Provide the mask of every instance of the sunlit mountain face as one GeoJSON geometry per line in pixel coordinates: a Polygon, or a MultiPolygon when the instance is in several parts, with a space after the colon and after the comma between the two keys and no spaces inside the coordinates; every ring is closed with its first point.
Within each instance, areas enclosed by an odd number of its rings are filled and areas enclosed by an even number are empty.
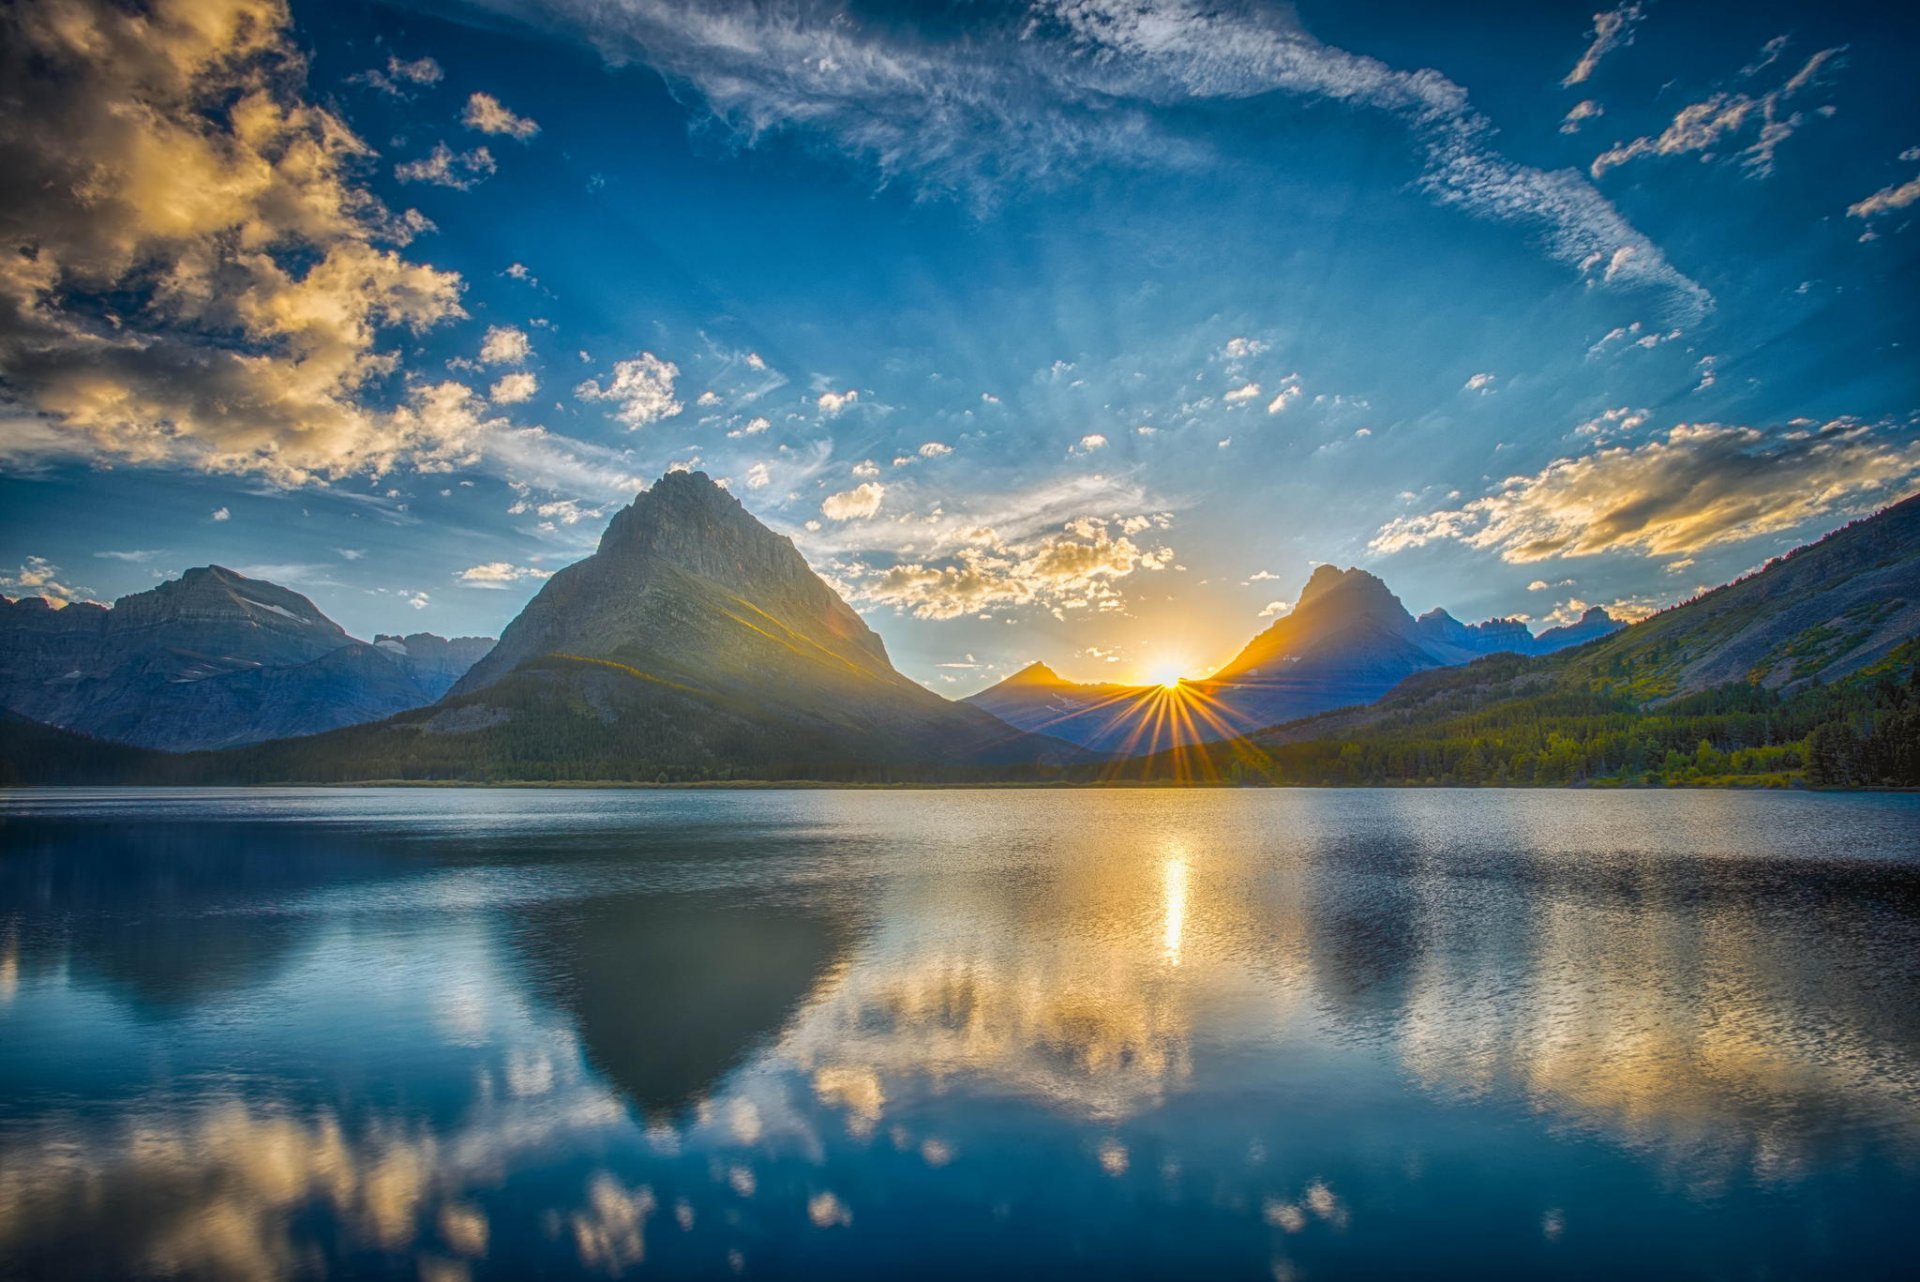
{"type": "Polygon", "coordinates": [[[8,799],[12,848],[0,875],[0,1255],[29,1276],[301,1277],[323,1272],[468,1277],[965,1272],[984,1260],[1163,1277],[1202,1258],[1214,1274],[1342,1273],[1419,1252],[1441,1276],[1690,1262],[1803,1273],[1904,1259],[1900,1217],[1920,1159],[1911,806],[1899,796],[1250,791],[1021,793],[766,793],[326,790],[153,800],[102,794],[8,799]]]}
{"type": "Polygon", "coordinates": [[[1499,6],[1086,0],[941,6],[902,3],[508,0],[343,5],[294,0],[27,0],[0,14],[0,230],[0,593],[108,602],[212,564],[298,592],[351,635],[498,636],[549,575],[589,553],[610,516],[669,468],[706,470],[799,549],[881,636],[904,674],[956,698],[986,689],[1040,659],[1067,682],[1160,688],[1113,737],[1231,716],[1231,701],[1198,685],[1298,607],[1317,563],[1360,568],[1390,585],[1409,613],[1546,630],[1600,606],[1624,620],[1681,599],[1913,490],[1920,470],[1914,210],[1920,207],[1919,15],[1885,3],[1499,6]]]}

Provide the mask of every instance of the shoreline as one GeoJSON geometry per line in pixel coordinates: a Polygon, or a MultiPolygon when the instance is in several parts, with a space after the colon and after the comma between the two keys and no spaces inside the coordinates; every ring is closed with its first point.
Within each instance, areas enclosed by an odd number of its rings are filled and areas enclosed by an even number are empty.
{"type": "Polygon", "coordinates": [[[0,795],[17,792],[138,789],[152,792],[291,789],[339,790],[356,788],[599,791],[977,791],[1034,790],[1223,790],[1246,791],[1289,790],[1363,791],[1682,792],[1744,792],[1830,794],[1920,794],[1920,788],[1883,786],[1819,787],[1797,781],[1790,783],[1689,783],[1662,785],[1613,783],[1472,785],[1411,782],[1379,784],[1264,783],[1152,780],[1078,781],[876,782],[802,780],[745,780],[664,782],[612,780],[505,780],[489,781],[380,779],[356,781],[284,781],[237,784],[0,784],[0,795]]]}

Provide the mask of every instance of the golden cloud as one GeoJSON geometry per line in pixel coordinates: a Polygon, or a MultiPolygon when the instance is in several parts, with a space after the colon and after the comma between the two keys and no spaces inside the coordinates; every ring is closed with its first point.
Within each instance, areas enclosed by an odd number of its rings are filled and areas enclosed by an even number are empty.
{"type": "Polygon", "coordinates": [[[1866,498],[1893,500],[1920,475],[1920,442],[1897,442],[1886,430],[1847,419],[1775,432],[1715,424],[1677,425],[1663,438],[1554,461],[1536,474],[1507,479],[1496,492],[1457,508],[1397,518],[1383,526],[1369,545],[1376,553],[1391,553],[1446,539],[1497,552],[1513,564],[1631,549],[1655,556],[1686,555],[1714,545],[1781,531],[1866,498]]]}
{"type": "Polygon", "coordinates": [[[0,365],[17,401],[0,421],[0,455],[67,453],[261,474],[287,485],[357,472],[378,473],[417,455],[442,458],[460,446],[433,436],[419,416],[377,412],[359,403],[364,387],[397,368],[397,355],[377,347],[383,330],[420,330],[462,315],[459,275],[410,261],[397,251],[428,223],[413,211],[395,216],[351,178],[371,151],[338,117],[302,98],[303,60],[287,40],[288,14],[283,0],[161,0],[136,8],[89,0],[50,0],[0,13],[0,72],[14,100],[0,124],[0,220],[11,252],[0,258],[0,365]]]}

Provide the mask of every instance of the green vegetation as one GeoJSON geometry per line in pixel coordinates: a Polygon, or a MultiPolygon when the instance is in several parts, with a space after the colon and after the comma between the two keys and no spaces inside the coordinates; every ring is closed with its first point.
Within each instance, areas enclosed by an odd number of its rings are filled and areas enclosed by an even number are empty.
{"type": "Polygon", "coordinates": [[[1361,725],[1340,726],[1341,714],[1280,728],[1243,744],[1212,747],[1205,753],[1167,753],[1124,771],[1129,777],[1219,779],[1229,782],[1342,785],[1920,787],[1920,639],[1840,683],[1807,685],[1789,694],[1745,682],[1643,705],[1633,680],[1588,680],[1593,670],[1614,671],[1614,656],[1591,655],[1575,663],[1501,656],[1412,678],[1368,714],[1361,725]]]}

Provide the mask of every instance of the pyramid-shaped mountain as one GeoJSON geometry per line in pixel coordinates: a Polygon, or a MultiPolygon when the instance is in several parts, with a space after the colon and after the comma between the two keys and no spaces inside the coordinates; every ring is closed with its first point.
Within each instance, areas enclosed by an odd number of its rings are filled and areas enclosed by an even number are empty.
{"type": "Polygon", "coordinates": [[[970,769],[1065,765],[1088,757],[1075,745],[1021,732],[983,711],[942,698],[893,669],[881,638],[812,570],[790,540],[766,528],[703,472],[670,472],[614,517],[594,554],[552,576],[494,647],[439,704],[383,723],[262,749],[248,773],[265,778],[464,778],[656,780],[917,778],[970,769]]]}
{"type": "Polygon", "coordinates": [[[1363,570],[1322,564],[1313,571],[1292,610],[1252,639],[1235,658],[1206,679],[1184,682],[1175,695],[1159,687],[1068,683],[1039,662],[967,700],[1019,727],[1064,738],[1100,750],[1134,754],[1232,736],[1339,707],[1371,703],[1413,673],[1466,663],[1488,653],[1540,654],[1603,636],[1621,627],[1602,610],[1591,610],[1579,623],[1534,636],[1520,619],[1497,619],[1465,625],[1441,609],[1415,619],[1381,579],[1363,570]]]}

